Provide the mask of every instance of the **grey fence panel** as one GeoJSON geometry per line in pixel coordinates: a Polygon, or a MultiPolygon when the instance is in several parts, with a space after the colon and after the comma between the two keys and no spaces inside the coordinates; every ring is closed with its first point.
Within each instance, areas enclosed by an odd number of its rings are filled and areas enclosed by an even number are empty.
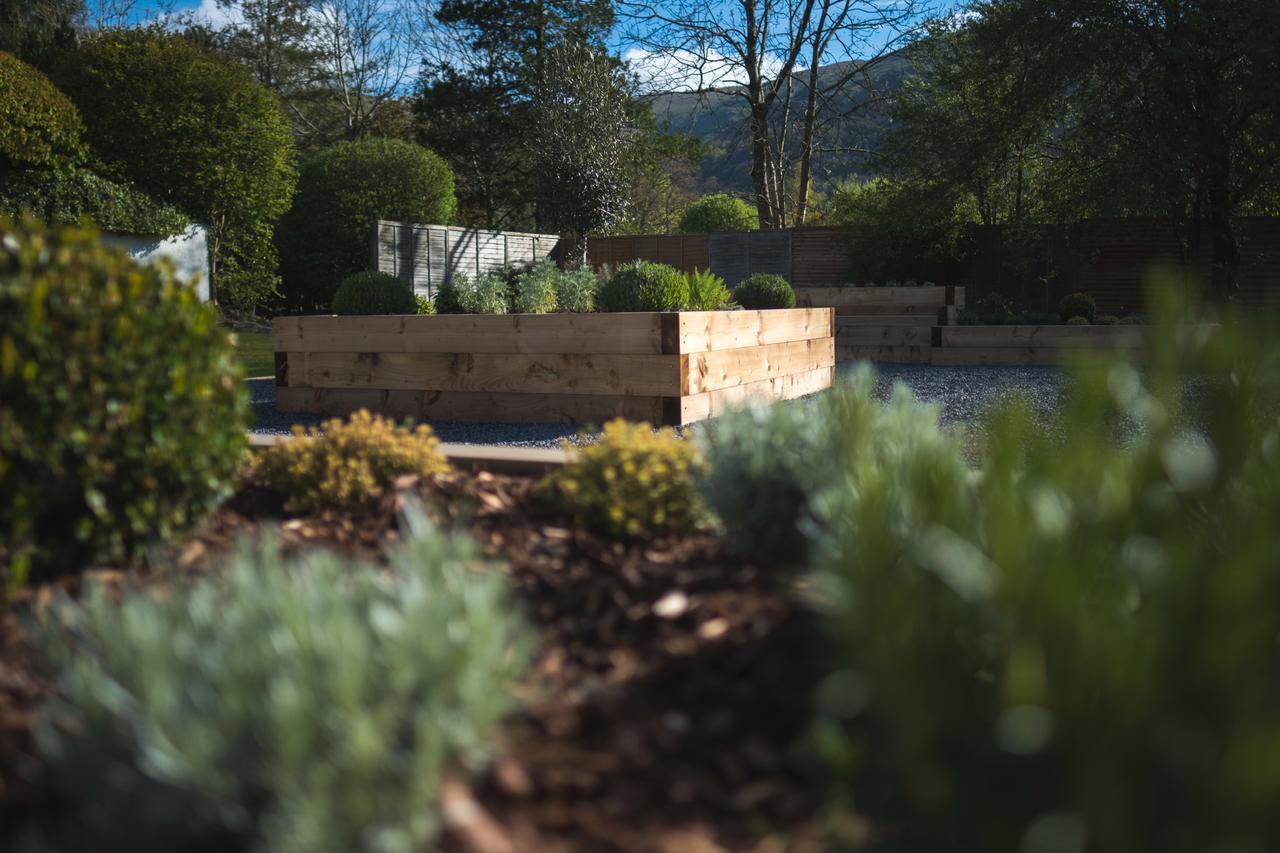
{"type": "Polygon", "coordinates": [[[394,275],[412,286],[415,292],[433,298],[439,286],[460,272],[472,277],[487,272],[496,272],[511,264],[526,264],[552,256],[559,240],[557,235],[492,231],[446,226],[385,221],[379,220],[375,226],[372,241],[373,269],[394,275]]]}
{"type": "Polygon", "coordinates": [[[791,275],[792,236],[790,231],[769,231],[716,233],[708,236],[708,260],[711,271],[725,279],[732,288],[753,273],[771,273],[781,275],[789,279],[791,275]]]}

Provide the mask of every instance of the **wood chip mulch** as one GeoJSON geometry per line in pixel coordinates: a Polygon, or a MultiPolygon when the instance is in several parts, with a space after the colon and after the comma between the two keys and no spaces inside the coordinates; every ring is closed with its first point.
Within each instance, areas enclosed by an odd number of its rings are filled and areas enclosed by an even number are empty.
{"type": "MultiPolygon", "coordinates": [[[[480,473],[449,475],[427,485],[408,480],[364,512],[283,518],[262,495],[243,494],[213,514],[192,534],[152,562],[195,573],[211,572],[238,538],[272,526],[288,552],[321,546],[376,560],[397,539],[396,512],[413,489],[435,513],[467,526],[505,572],[540,637],[529,673],[516,691],[522,707],[508,722],[490,767],[477,778],[451,777],[444,786],[445,848],[456,853],[565,853],[583,851],[630,853],[780,853],[824,850],[818,827],[819,781],[804,745],[812,687],[819,673],[815,625],[808,611],[797,605],[790,574],[778,567],[753,565],[735,557],[709,536],[620,543],[571,528],[536,505],[531,480],[480,473]]],[[[59,593],[77,594],[79,581],[64,580],[25,589],[0,616],[0,817],[38,807],[49,798],[31,785],[30,726],[52,682],[23,642],[21,620],[35,614],[59,593]]],[[[121,586],[162,581],[165,571],[128,567],[93,575],[121,586]]]]}

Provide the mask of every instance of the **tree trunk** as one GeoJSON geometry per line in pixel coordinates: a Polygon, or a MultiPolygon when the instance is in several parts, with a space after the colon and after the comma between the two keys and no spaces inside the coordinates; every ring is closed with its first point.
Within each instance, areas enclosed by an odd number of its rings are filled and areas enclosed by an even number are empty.
{"type": "Polygon", "coordinates": [[[771,197],[771,188],[772,178],[770,166],[771,161],[768,122],[769,104],[753,101],[751,105],[750,133],[751,143],[751,175],[760,225],[760,229],[770,229],[779,227],[771,197]]]}
{"type": "Polygon", "coordinates": [[[818,76],[818,64],[815,59],[810,69],[801,143],[801,153],[795,222],[799,226],[804,226],[808,212],[809,188],[812,173],[813,151],[813,140],[815,131],[818,76]]]}

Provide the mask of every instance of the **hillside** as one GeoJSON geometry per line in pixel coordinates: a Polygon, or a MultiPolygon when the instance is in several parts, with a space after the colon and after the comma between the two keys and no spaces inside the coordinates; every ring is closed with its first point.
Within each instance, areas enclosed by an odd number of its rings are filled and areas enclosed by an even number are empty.
{"type": "MultiPolygon", "coordinates": [[[[912,61],[900,51],[871,63],[845,62],[823,66],[819,72],[819,93],[823,93],[819,113],[821,146],[840,151],[822,151],[815,165],[815,183],[820,192],[852,174],[866,174],[870,168],[864,151],[875,149],[889,121],[885,99],[898,91],[912,71],[912,61]]],[[[705,192],[720,190],[743,192],[750,191],[748,129],[748,111],[739,86],[701,92],[668,92],[649,96],[657,120],[667,122],[672,131],[690,134],[707,144],[709,151],[702,164],[700,189],[705,192]]],[[[799,72],[792,77],[792,122],[799,122],[807,92],[808,72],[799,72]]]]}

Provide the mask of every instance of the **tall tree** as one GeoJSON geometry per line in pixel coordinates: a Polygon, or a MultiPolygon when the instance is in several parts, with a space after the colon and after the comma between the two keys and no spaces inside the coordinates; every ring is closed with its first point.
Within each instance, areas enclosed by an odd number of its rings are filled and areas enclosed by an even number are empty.
{"type": "Polygon", "coordinates": [[[48,70],[52,60],[59,52],[69,49],[75,42],[74,22],[83,10],[82,0],[0,0],[0,52],[10,53],[43,70],[48,70]]]}
{"type": "Polygon", "coordinates": [[[586,262],[586,237],[589,232],[609,227],[624,214],[627,200],[627,166],[640,136],[631,111],[630,81],[623,70],[600,49],[576,42],[566,42],[549,51],[533,100],[533,130],[529,154],[538,175],[539,199],[548,221],[571,236],[571,247],[566,256],[579,265],[586,262]]]}

